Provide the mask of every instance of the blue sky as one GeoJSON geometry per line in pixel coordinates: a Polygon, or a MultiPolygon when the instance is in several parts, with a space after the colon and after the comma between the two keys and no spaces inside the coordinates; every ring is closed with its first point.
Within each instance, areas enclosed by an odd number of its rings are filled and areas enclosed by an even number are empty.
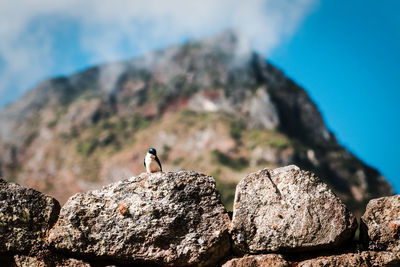
{"type": "Polygon", "coordinates": [[[400,9],[400,1],[323,1],[305,20],[290,40],[275,49],[269,59],[289,76],[305,88],[319,107],[329,127],[336,135],[339,141],[367,163],[379,169],[390,181],[394,185],[396,192],[400,192],[400,177],[398,173],[398,165],[400,146],[400,20],[398,13],[400,9]]]}
{"type": "Polygon", "coordinates": [[[206,0],[195,2],[179,0],[162,1],[90,0],[82,1],[74,0],[66,1],[38,0],[32,3],[28,0],[17,0],[0,2],[0,76],[0,108],[15,100],[42,80],[58,75],[67,75],[94,65],[106,62],[132,58],[152,50],[183,42],[189,38],[197,38],[215,34],[227,28],[235,28],[247,35],[253,48],[262,53],[274,64],[307,90],[322,112],[328,126],[343,144],[364,161],[380,170],[394,186],[396,191],[400,193],[400,180],[397,173],[397,154],[400,149],[399,101],[400,97],[400,17],[397,13],[400,9],[400,1],[392,0],[377,1],[313,0],[252,0],[244,1],[222,0],[206,0]]]}

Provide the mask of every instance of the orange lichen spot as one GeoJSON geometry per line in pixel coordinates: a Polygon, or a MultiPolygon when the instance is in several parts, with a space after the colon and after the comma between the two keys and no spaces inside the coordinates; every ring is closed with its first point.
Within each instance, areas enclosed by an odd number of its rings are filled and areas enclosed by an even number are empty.
{"type": "Polygon", "coordinates": [[[397,239],[398,237],[399,239],[400,233],[400,222],[398,221],[394,221],[390,222],[390,225],[393,231],[392,236],[392,237],[397,239]]]}
{"type": "Polygon", "coordinates": [[[121,203],[118,205],[118,210],[120,214],[124,216],[128,214],[128,209],[125,204],[121,203]]]}

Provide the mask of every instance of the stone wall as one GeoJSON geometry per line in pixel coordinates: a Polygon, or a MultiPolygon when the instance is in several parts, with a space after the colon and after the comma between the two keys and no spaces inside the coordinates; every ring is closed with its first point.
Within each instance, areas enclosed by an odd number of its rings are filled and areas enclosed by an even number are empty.
{"type": "Polygon", "coordinates": [[[34,190],[0,180],[0,266],[226,266],[400,266],[400,195],[370,200],[360,223],[359,239],[354,237],[358,226],[356,218],[319,178],[293,165],[272,170],[265,169],[250,174],[240,181],[236,189],[233,214],[229,214],[223,206],[213,178],[207,175],[186,171],[149,174],[145,173],[107,186],[101,189],[73,195],[61,209],[57,200],[34,190]]]}

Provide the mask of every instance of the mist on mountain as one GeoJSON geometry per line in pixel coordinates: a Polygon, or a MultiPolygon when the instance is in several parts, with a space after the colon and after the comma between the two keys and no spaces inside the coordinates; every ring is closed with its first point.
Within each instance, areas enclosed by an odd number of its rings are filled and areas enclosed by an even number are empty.
{"type": "Polygon", "coordinates": [[[54,196],[63,203],[74,193],[96,188],[144,172],[143,159],[148,147],[156,147],[165,171],[195,170],[214,176],[227,208],[231,209],[236,183],[248,173],[267,167],[271,168],[292,164],[315,173],[328,184],[339,197],[354,211],[359,214],[369,199],[394,193],[390,185],[376,169],[365,164],[337,142],[333,133],[327,128],[317,107],[304,90],[256,52],[248,49],[241,36],[232,31],[226,31],[218,36],[191,41],[130,60],[99,65],[67,77],[57,77],[43,82],[0,112],[0,175],[10,181],[14,181],[54,196]]]}

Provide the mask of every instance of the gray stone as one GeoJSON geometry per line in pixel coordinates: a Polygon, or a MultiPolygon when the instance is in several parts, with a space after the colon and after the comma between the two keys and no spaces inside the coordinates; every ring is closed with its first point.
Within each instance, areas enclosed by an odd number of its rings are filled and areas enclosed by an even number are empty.
{"type": "Polygon", "coordinates": [[[244,253],[287,252],[337,248],[353,237],[357,225],[355,217],[345,206],[328,188],[324,183],[311,172],[301,170],[293,165],[272,170],[265,169],[248,175],[237,186],[236,191],[231,229],[235,252],[244,253]]]}
{"type": "Polygon", "coordinates": [[[229,261],[222,265],[222,267],[290,267],[289,262],[286,261],[281,255],[277,254],[265,254],[263,255],[247,255],[243,257],[239,258],[235,258],[229,261]]]}
{"type": "Polygon", "coordinates": [[[45,240],[49,230],[53,226],[57,219],[60,209],[58,201],[51,197],[32,189],[23,187],[17,184],[9,183],[4,180],[0,179],[0,253],[34,253],[42,249],[45,240]]]}
{"type": "Polygon", "coordinates": [[[394,195],[396,196],[385,197],[374,199],[369,202],[367,206],[364,214],[361,218],[360,237],[366,248],[373,250],[387,250],[396,252],[400,252],[400,195],[394,195]]]}
{"type": "Polygon", "coordinates": [[[51,231],[48,238],[51,249],[60,250],[71,255],[80,255],[87,258],[96,257],[132,264],[152,264],[182,266],[188,266],[192,265],[201,266],[211,265],[226,257],[230,250],[229,233],[229,217],[221,202],[219,193],[215,190],[215,181],[212,177],[194,172],[181,171],[175,173],[171,172],[150,174],[144,173],[138,176],[112,184],[102,189],[74,195],[67,202],[62,208],[58,222],[51,231]]]}
{"type": "Polygon", "coordinates": [[[379,252],[365,251],[360,253],[352,253],[337,255],[316,258],[300,262],[295,266],[300,267],[325,267],[348,266],[359,266],[363,267],[380,266],[400,266],[400,255],[395,253],[387,252],[379,252]]]}

